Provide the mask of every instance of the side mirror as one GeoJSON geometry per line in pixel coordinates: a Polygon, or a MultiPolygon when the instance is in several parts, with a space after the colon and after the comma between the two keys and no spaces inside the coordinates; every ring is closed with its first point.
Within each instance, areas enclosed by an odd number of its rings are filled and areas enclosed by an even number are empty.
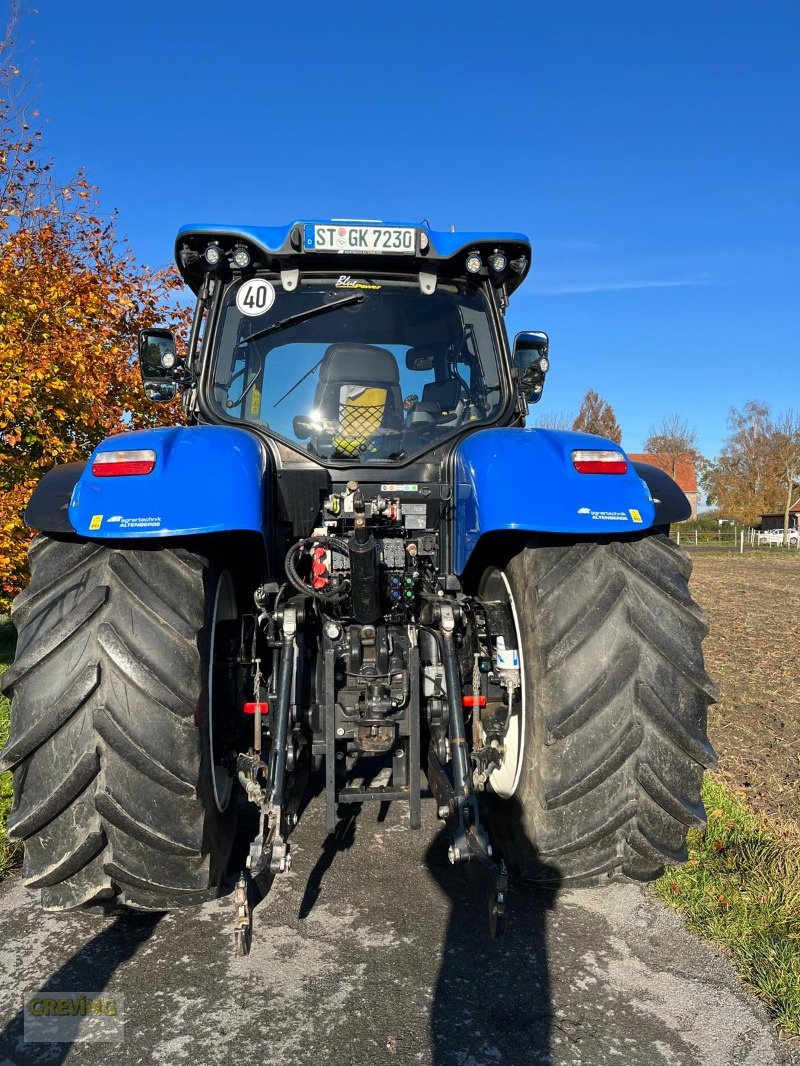
{"type": "Polygon", "coordinates": [[[542,396],[546,374],[549,368],[549,339],[546,333],[538,331],[530,331],[517,334],[514,341],[512,364],[522,394],[528,404],[538,402],[542,396]]]}
{"type": "Polygon", "coordinates": [[[308,416],[299,415],[294,417],[292,425],[294,434],[298,440],[302,440],[310,438],[314,431],[314,425],[308,416]]]}
{"type": "Polygon", "coordinates": [[[177,392],[177,386],[174,377],[178,364],[174,335],[168,329],[147,329],[139,332],[138,339],[138,349],[140,369],[145,395],[150,402],[165,403],[173,400],[177,392]]]}

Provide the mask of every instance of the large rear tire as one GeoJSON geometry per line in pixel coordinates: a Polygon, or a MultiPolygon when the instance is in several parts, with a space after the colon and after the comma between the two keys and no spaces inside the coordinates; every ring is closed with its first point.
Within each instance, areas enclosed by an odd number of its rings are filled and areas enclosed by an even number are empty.
{"type": "MultiPolygon", "coordinates": [[[[706,821],[700,790],[704,770],[716,761],[706,733],[707,706],[717,695],[704,667],[701,643],[707,631],[706,619],[689,594],[690,558],[663,535],[643,535],[635,538],[566,544],[530,543],[495,570],[508,592],[518,632],[524,691],[523,740],[517,773],[505,775],[514,782],[513,793],[492,798],[494,828],[513,869],[531,879],[595,884],[618,876],[648,881],[659,876],[666,865],[686,860],[686,831],[706,821]]],[[[483,582],[498,590],[488,571],[483,582]]]]}
{"type": "Polygon", "coordinates": [[[156,911],[200,902],[218,893],[235,832],[235,798],[219,803],[215,794],[209,723],[209,681],[214,615],[226,577],[213,560],[182,548],[141,542],[126,548],[41,536],[31,544],[31,584],[15,601],[12,614],[19,636],[16,660],[3,677],[3,690],[12,697],[12,729],[0,765],[13,770],[14,798],[8,834],[25,843],[24,883],[40,890],[45,909],[62,910],[90,904],[123,904],[156,911]]]}

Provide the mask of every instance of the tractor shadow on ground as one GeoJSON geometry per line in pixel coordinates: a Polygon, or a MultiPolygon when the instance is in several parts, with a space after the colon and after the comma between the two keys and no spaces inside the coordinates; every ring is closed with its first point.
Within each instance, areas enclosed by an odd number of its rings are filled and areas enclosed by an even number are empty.
{"type": "Polygon", "coordinates": [[[452,867],[447,858],[448,838],[445,830],[436,836],[425,858],[431,874],[452,905],[441,949],[441,961],[430,1012],[432,1060],[436,1066],[455,1066],[466,1063],[480,1066],[498,1063],[550,1066],[554,1021],[547,939],[547,914],[554,909],[561,879],[552,867],[540,865],[541,882],[527,884],[512,876],[506,932],[497,941],[490,937],[487,902],[461,868],[452,867]]]}
{"type": "MultiPolygon", "coordinates": [[[[336,834],[331,837],[326,837],[319,857],[309,876],[298,916],[301,920],[307,917],[319,897],[324,876],[333,863],[338,852],[348,850],[355,841],[356,819],[360,809],[356,806],[340,805],[336,834]]],[[[245,870],[249,849],[259,829],[259,813],[254,804],[247,801],[243,794],[238,797],[236,834],[225,874],[220,889],[220,897],[227,897],[232,895],[241,872],[245,870]]],[[[324,778],[318,771],[311,774],[299,798],[297,814],[299,820],[308,806],[324,792],[324,778]]],[[[250,899],[255,921],[257,908],[266,900],[276,875],[265,872],[250,883],[250,899]]],[[[291,846],[291,832],[288,838],[291,846]]]]}
{"type": "MultiPolygon", "coordinates": [[[[115,917],[114,921],[88,940],[54,973],[49,977],[41,989],[20,989],[20,996],[30,997],[63,994],[98,995],[104,991],[116,971],[137,954],[142,946],[152,935],[163,916],[161,912],[145,913],[126,912],[115,917]]],[[[75,1043],[25,1043],[24,1038],[24,1011],[21,1007],[0,1031],[0,1062],[8,1062],[20,1066],[28,1063],[37,1066],[44,1062],[51,1066],[56,1066],[65,1061],[75,1048],[75,1043]]]]}
{"type": "Polygon", "coordinates": [[[302,920],[308,917],[320,895],[324,876],[333,863],[338,853],[349,850],[355,842],[356,824],[360,810],[353,806],[341,806],[336,832],[331,836],[326,837],[320,855],[308,877],[298,913],[298,919],[302,920]]]}
{"type": "MultiPolygon", "coordinates": [[[[431,996],[429,1017],[431,1060],[436,1066],[494,1066],[502,1062],[514,1066],[550,1066],[553,1031],[557,1026],[552,1001],[547,931],[548,912],[554,909],[560,889],[560,877],[554,868],[540,864],[541,883],[525,883],[512,876],[507,927],[504,937],[495,941],[490,938],[487,901],[463,868],[448,863],[448,834],[444,828],[433,837],[423,858],[431,879],[450,905],[445,930],[429,946],[439,965],[431,996]]],[[[357,845],[359,819],[375,817],[357,805],[339,805],[336,834],[324,838],[313,868],[308,873],[297,915],[301,921],[310,915],[324,890],[324,880],[340,854],[357,845]]],[[[258,823],[256,807],[245,804],[240,809],[239,829],[222,895],[232,891],[258,823]]],[[[321,796],[325,781],[313,774],[300,811],[321,796]]],[[[496,854],[504,852],[503,841],[493,834],[496,854]]],[[[376,824],[385,820],[386,810],[378,809],[376,824]]],[[[535,863],[535,847],[527,845],[529,856],[535,863]]],[[[509,818],[512,801],[505,808],[505,818],[509,818]]],[[[255,895],[254,909],[264,896],[255,895]]]]}

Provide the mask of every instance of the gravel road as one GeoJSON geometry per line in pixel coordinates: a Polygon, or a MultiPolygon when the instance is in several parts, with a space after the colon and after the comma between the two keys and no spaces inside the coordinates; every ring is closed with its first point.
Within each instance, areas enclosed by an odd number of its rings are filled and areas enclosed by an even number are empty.
{"type": "Polygon", "coordinates": [[[0,886],[0,1064],[98,1063],[230,1064],[287,1064],[493,1066],[504,1063],[645,1066],[766,1066],[796,1062],[790,1047],[776,1039],[766,1011],[743,990],[726,960],[683,930],[680,921],[637,885],[615,886],[603,891],[561,891],[546,899],[524,888],[513,891],[509,932],[498,946],[487,938],[482,907],[459,872],[448,866],[443,836],[426,802],[424,829],[414,834],[402,809],[391,809],[383,820],[373,806],[341,824],[336,847],[325,847],[321,796],[312,801],[292,839],[294,864],[257,909],[253,953],[237,960],[232,951],[232,908],[230,894],[195,911],[163,916],[107,917],[43,914],[16,874],[0,886]],[[124,1040],[120,1043],[32,1043],[23,1039],[23,1000],[44,990],[124,997],[124,1040]]]}

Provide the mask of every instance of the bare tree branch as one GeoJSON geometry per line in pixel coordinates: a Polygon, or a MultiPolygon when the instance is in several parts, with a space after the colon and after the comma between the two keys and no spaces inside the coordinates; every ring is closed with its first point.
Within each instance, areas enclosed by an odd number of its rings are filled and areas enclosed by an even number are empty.
{"type": "Polygon", "coordinates": [[[664,457],[671,466],[672,478],[676,477],[679,463],[687,457],[696,464],[703,464],[703,458],[697,449],[697,432],[686,420],[676,413],[664,418],[658,426],[651,426],[648,436],[643,446],[644,452],[664,457]]]}

